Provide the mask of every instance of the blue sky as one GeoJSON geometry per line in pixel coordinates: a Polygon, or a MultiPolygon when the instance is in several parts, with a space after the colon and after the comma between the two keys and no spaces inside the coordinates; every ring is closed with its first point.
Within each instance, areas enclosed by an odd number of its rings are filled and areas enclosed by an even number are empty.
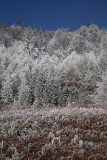
{"type": "Polygon", "coordinates": [[[8,25],[17,24],[18,20],[22,20],[25,27],[30,26],[34,27],[38,29],[41,27],[42,28],[48,30],[55,30],[59,28],[68,28],[74,30],[75,30],[81,27],[79,26],[85,25],[89,22],[98,25],[101,29],[103,26],[106,30],[107,28],[107,0],[0,0],[0,23],[4,22],[8,25]]]}

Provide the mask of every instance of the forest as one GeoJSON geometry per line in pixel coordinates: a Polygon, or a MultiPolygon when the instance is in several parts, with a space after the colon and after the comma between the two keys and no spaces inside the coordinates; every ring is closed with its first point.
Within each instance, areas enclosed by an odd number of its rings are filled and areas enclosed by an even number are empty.
{"type": "Polygon", "coordinates": [[[0,23],[0,106],[5,106],[13,104],[13,105],[27,107],[34,105],[35,107],[54,106],[65,106],[68,104],[76,102],[83,104],[96,104],[100,105],[105,106],[107,105],[107,32],[105,29],[101,29],[97,26],[92,24],[87,24],[86,26],[82,26],[80,29],[73,31],[70,29],[66,29],[62,28],[55,31],[47,31],[43,29],[37,29],[33,27],[24,28],[22,21],[19,21],[17,25],[8,26],[4,23],[0,23]]]}

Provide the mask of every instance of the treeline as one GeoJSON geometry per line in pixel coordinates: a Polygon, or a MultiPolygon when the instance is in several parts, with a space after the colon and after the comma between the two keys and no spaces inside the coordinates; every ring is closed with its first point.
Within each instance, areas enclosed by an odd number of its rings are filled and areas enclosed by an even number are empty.
{"type": "Polygon", "coordinates": [[[30,27],[25,28],[20,20],[17,25],[8,26],[4,23],[0,24],[0,103],[6,105],[12,104],[26,107],[33,105],[37,107],[44,106],[63,106],[73,102],[86,103],[96,103],[102,105],[107,105],[107,31],[104,29],[100,29],[95,25],[88,24],[87,26],[82,26],[79,30],[73,31],[66,29],[59,29],[55,31],[48,31],[41,29],[38,30],[34,28],[30,27]]]}

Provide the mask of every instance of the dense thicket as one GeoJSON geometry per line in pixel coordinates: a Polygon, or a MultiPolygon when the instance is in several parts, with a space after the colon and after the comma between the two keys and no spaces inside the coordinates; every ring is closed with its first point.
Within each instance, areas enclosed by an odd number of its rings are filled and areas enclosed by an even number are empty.
{"type": "Polygon", "coordinates": [[[79,30],[73,31],[74,32],[64,29],[59,29],[55,32],[51,31],[46,31],[42,29],[37,30],[37,29],[29,27],[25,29],[20,21],[17,26],[13,25],[9,27],[4,23],[0,24],[0,102],[5,105],[13,103],[22,106],[26,106],[35,105],[36,107],[41,106],[56,106],[60,105],[62,106],[72,102],[87,103],[97,103],[101,105],[107,105],[107,31],[103,29],[101,31],[96,25],[92,25],[82,26],[79,30]]]}

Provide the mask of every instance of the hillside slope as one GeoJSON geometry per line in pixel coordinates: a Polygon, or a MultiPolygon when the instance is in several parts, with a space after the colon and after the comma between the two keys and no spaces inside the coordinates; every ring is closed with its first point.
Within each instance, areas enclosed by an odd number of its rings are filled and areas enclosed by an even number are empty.
{"type": "Polygon", "coordinates": [[[70,102],[77,102],[87,104],[97,104],[107,106],[107,31],[104,29],[99,29],[98,26],[91,24],[87,26],[83,26],[79,29],[75,31],[71,31],[67,29],[59,29],[55,31],[46,31],[42,29],[37,30],[37,29],[29,27],[25,28],[19,25],[7,26],[3,24],[0,24],[0,104],[4,106],[17,103],[19,106],[28,107],[36,103],[36,107],[51,106],[66,106],[70,102]]]}

